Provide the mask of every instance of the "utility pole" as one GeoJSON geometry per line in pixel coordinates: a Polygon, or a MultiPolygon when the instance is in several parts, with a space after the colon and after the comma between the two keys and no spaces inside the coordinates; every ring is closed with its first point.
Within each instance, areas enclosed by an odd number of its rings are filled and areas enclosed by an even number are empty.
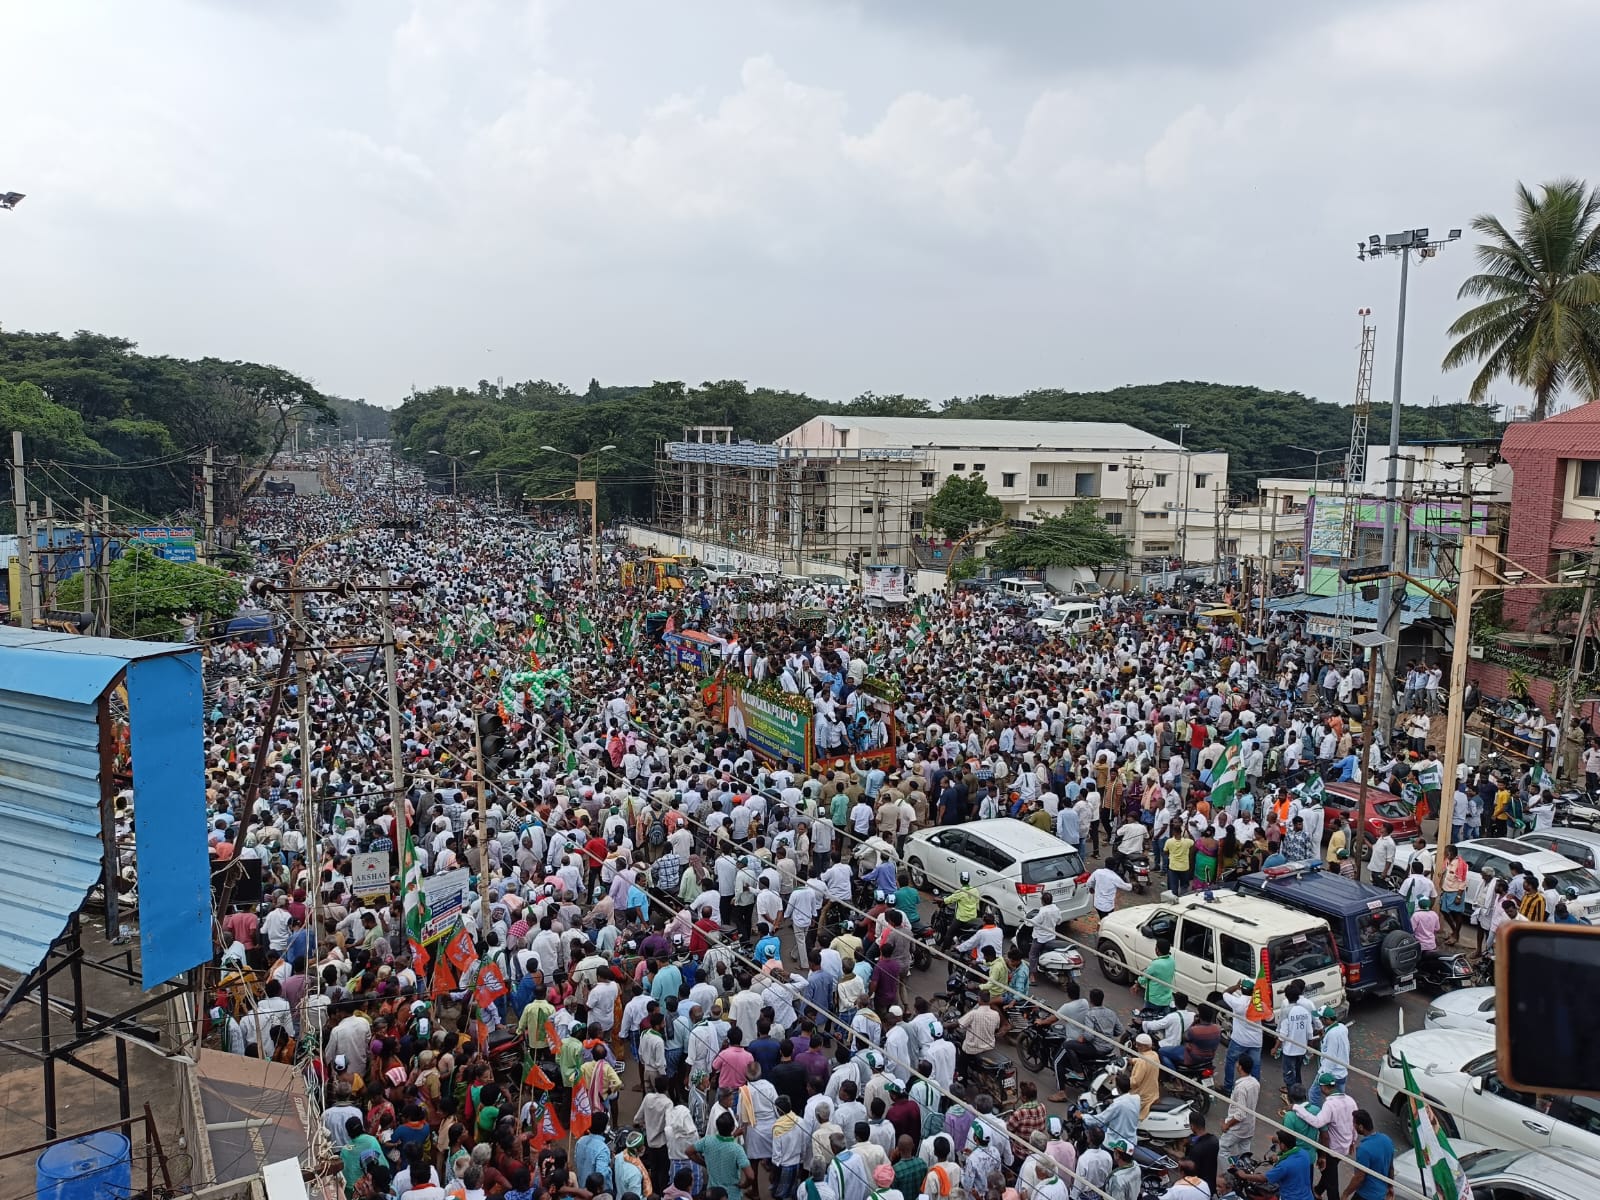
{"type": "Polygon", "coordinates": [[[203,526],[202,535],[198,543],[198,557],[201,564],[209,564],[210,560],[208,545],[214,536],[215,518],[215,496],[214,447],[208,444],[205,449],[203,468],[203,526]]]}
{"type": "Polygon", "coordinates": [[[35,613],[33,583],[33,531],[28,516],[24,462],[23,436],[20,431],[12,431],[12,477],[15,526],[18,540],[19,595],[12,598],[17,611],[20,628],[32,630],[35,626],[35,613]]]}
{"type": "Polygon", "coordinates": [[[81,615],[84,619],[82,625],[86,632],[92,631],[93,613],[93,587],[95,567],[94,517],[95,513],[92,501],[86,496],[82,500],[83,523],[83,549],[80,572],[82,582],[81,615]]]}
{"type": "Polygon", "coordinates": [[[55,608],[55,581],[57,557],[55,546],[55,525],[53,503],[53,498],[46,494],[44,502],[45,532],[45,549],[40,555],[41,588],[44,610],[48,612],[55,608]]]}
{"type": "Polygon", "coordinates": [[[100,637],[111,637],[111,620],[110,616],[111,600],[109,576],[110,564],[109,541],[112,530],[109,498],[107,494],[101,494],[101,522],[102,548],[98,565],[99,575],[96,599],[100,606],[100,615],[97,623],[100,637]]]}
{"type": "Polygon", "coordinates": [[[477,842],[478,852],[478,893],[479,897],[478,942],[483,943],[489,928],[489,877],[486,785],[481,733],[474,722],[474,759],[476,775],[477,842]]]}
{"type": "MultiPolygon", "coordinates": [[[[1495,539],[1470,535],[1461,540],[1451,664],[1446,707],[1446,729],[1443,752],[1438,842],[1442,846],[1453,823],[1453,808],[1465,720],[1464,699],[1471,633],[1472,612],[1477,593],[1494,584],[1490,563],[1495,539]]],[[[1433,876],[1436,887],[1441,887],[1444,868],[1444,855],[1436,854],[1433,876]]]]}
{"type": "Polygon", "coordinates": [[[1177,530],[1178,546],[1178,555],[1181,566],[1187,566],[1187,508],[1188,460],[1185,444],[1186,433],[1190,425],[1186,423],[1176,423],[1173,427],[1178,430],[1180,455],[1179,512],[1180,523],[1177,530]]]}
{"type": "MultiPolygon", "coordinates": [[[[1577,681],[1584,668],[1587,631],[1591,615],[1597,576],[1600,566],[1600,550],[1591,549],[1584,578],[1583,591],[1575,632],[1571,664],[1562,688],[1561,708],[1557,726],[1557,739],[1554,752],[1554,763],[1546,766],[1554,778],[1565,778],[1565,771],[1567,735],[1572,719],[1577,681]]],[[[1591,534],[1591,545],[1596,540],[1591,534]]]]}
{"type": "MultiPolygon", "coordinates": [[[[403,852],[408,830],[406,815],[406,795],[398,673],[396,637],[392,617],[392,600],[386,594],[382,627],[382,641],[387,693],[388,722],[390,741],[391,784],[394,828],[392,839],[395,851],[397,867],[403,866],[403,852]]],[[[402,877],[401,888],[403,893],[405,882],[402,877]]]]}

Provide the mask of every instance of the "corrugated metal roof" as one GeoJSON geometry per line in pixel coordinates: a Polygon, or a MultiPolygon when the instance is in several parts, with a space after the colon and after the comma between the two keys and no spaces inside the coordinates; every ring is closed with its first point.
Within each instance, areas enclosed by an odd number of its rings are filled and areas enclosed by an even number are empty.
{"type": "Polygon", "coordinates": [[[877,433],[896,445],[997,449],[1002,448],[1082,451],[1089,450],[1180,450],[1178,444],[1121,422],[1064,422],[926,417],[920,418],[867,417],[824,414],[820,419],[839,429],[859,429],[877,433]]]}
{"type": "Polygon", "coordinates": [[[101,876],[102,858],[99,698],[131,662],[194,650],[181,644],[122,641],[0,627],[0,848],[0,964],[25,974],[41,962],[101,876]]]}

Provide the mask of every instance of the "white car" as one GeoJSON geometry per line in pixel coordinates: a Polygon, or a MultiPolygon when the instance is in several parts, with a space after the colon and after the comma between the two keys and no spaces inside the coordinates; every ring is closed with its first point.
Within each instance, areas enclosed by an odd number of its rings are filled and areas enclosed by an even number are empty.
{"type": "Polygon", "coordinates": [[[1057,633],[1080,634],[1089,631],[1100,617],[1099,607],[1091,602],[1066,602],[1046,609],[1040,616],[1033,618],[1032,623],[1048,632],[1057,633]]]}
{"type": "Polygon", "coordinates": [[[1443,993],[1430,1002],[1425,1021],[1425,1029],[1455,1029],[1493,1035],[1495,1028],[1496,992],[1493,986],[1469,988],[1443,993]]]}
{"type": "MultiPolygon", "coordinates": [[[[1554,1149],[1543,1152],[1528,1150],[1501,1150],[1482,1147],[1468,1142],[1451,1142],[1476,1200],[1589,1200],[1596,1192],[1596,1163],[1585,1155],[1564,1149],[1554,1149]]],[[[1393,1172],[1396,1180],[1419,1194],[1433,1195],[1423,1192],[1421,1175],[1415,1154],[1400,1150],[1395,1157],[1393,1172]]]]}
{"type": "Polygon", "coordinates": [[[1012,818],[997,818],[958,826],[937,826],[911,832],[900,856],[910,869],[914,887],[931,887],[946,894],[961,886],[960,876],[966,872],[985,903],[994,908],[1007,927],[1018,928],[1029,910],[1038,908],[1043,891],[1048,890],[1066,921],[1082,916],[1090,910],[1091,894],[1080,884],[1087,871],[1076,849],[1034,826],[1012,818]]]}
{"type": "MultiPolygon", "coordinates": [[[[1593,923],[1600,919],[1600,875],[1559,854],[1536,848],[1526,842],[1505,838],[1479,838],[1458,843],[1458,851],[1469,867],[1466,888],[1466,902],[1469,908],[1476,904],[1483,886],[1482,869],[1486,867],[1498,878],[1510,879],[1513,864],[1520,864],[1524,870],[1533,872],[1541,881],[1547,876],[1553,876],[1558,891],[1573,890],[1577,898],[1568,904],[1573,914],[1593,923]]],[[[1397,847],[1392,876],[1403,877],[1408,871],[1415,852],[1410,845],[1397,847]]],[[[1437,846],[1427,845],[1424,850],[1431,856],[1437,852],[1437,846]]]]}
{"type": "Polygon", "coordinates": [[[1600,1100],[1581,1096],[1531,1094],[1513,1091],[1502,1082],[1496,1072],[1495,1037],[1459,1029],[1426,1029],[1395,1038],[1381,1063],[1377,1099],[1405,1119],[1409,1108],[1404,1092],[1403,1055],[1424,1098],[1432,1105],[1447,1136],[1497,1148],[1518,1151],[1564,1148],[1600,1157],[1600,1100]]]}
{"type": "Polygon", "coordinates": [[[1104,974],[1113,984],[1131,984],[1156,956],[1158,942],[1168,942],[1175,964],[1174,988],[1199,1001],[1253,982],[1264,959],[1268,965],[1276,1006],[1287,1003],[1284,992],[1290,980],[1300,977],[1313,1004],[1344,1010],[1346,1003],[1340,959],[1326,920],[1267,899],[1216,888],[1209,896],[1198,894],[1120,909],[1101,920],[1097,944],[1104,974]]]}

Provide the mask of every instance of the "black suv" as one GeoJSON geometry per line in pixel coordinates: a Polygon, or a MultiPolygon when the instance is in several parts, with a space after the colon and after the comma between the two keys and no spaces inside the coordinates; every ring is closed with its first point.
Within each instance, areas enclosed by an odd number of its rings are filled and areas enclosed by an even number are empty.
{"type": "Polygon", "coordinates": [[[1243,876],[1234,885],[1244,893],[1255,894],[1327,920],[1339,953],[1345,990],[1350,999],[1406,993],[1415,989],[1422,948],[1411,931],[1405,902],[1397,893],[1322,870],[1320,864],[1301,862],[1243,876]]]}

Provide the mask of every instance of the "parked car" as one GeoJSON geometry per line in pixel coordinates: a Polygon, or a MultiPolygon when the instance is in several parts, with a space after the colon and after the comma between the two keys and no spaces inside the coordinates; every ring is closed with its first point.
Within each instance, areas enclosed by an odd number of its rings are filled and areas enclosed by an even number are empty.
{"type": "Polygon", "coordinates": [[[1102,921],[1098,937],[1103,972],[1112,983],[1130,984],[1155,956],[1157,940],[1170,941],[1176,965],[1175,988],[1194,999],[1213,998],[1246,980],[1253,981],[1265,959],[1274,991],[1275,1004],[1284,1003],[1283,991],[1291,979],[1302,978],[1308,995],[1319,1005],[1328,1004],[1342,1011],[1347,1005],[1340,957],[1326,920],[1258,896],[1221,890],[1117,910],[1102,921]]]}
{"type": "Polygon", "coordinates": [[[1522,835],[1516,840],[1534,848],[1558,854],[1586,868],[1594,869],[1600,866],[1600,831],[1581,828],[1554,827],[1522,835]]]}
{"type": "MultiPolygon", "coordinates": [[[[1412,807],[1392,794],[1378,789],[1368,788],[1364,812],[1365,848],[1388,830],[1398,843],[1408,842],[1422,831],[1412,807]]],[[[1359,786],[1352,783],[1333,783],[1326,786],[1323,803],[1326,822],[1336,815],[1342,817],[1351,829],[1359,797],[1359,786]]]]}
{"type": "MultiPolygon", "coordinates": [[[[1520,864],[1524,870],[1531,871],[1542,881],[1546,876],[1553,877],[1558,891],[1574,890],[1577,899],[1569,901],[1569,910],[1575,915],[1592,922],[1600,918],[1600,875],[1559,854],[1536,848],[1523,841],[1506,838],[1479,838],[1458,843],[1458,851],[1469,867],[1466,890],[1466,903],[1475,905],[1483,885],[1481,869],[1487,866],[1497,878],[1511,878],[1513,864],[1520,864]]],[[[1398,846],[1392,875],[1398,878],[1408,872],[1414,851],[1410,845],[1398,846]]],[[[1424,849],[1431,854],[1436,851],[1436,846],[1428,845],[1424,849]]]]}
{"type": "Polygon", "coordinates": [[[1033,619],[1033,624],[1052,633],[1080,634],[1089,631],[1100,618],[1098,605],[1089,601],[1078,601],[1060,604],[1049,608],[1033,619]]]}
{"type": "MultiPolygon", "coordinates": [[[[1531,1150],[1499,1150],[1479,1146],[1472,1142],[1453,1142],[1452,1147],[1477,1200],[1587,1200],[1595,1191],[1594,1161],[1585,1155],[1566,1149],[1531,1150]]],[[[1393,1173],[1396,1180],[1423,1195],[1422,1178],[1415,1154],[1399,1153],[1395,1159],[1393,1173]]]]}
{"type": "Polygon", "coordinates": [[[1351,1000],[1415,991],[1421,948],[1411,932],[1406,903],[1395,892],[1323,870],[1318,863],[1297,863],[1244,876],[1235,885],[1242,893],[1259,895],[1280,904],[1324,919],[1329,925],[1338,952],[1345,990],[1351,1000]]]}
{"type": "MultiPolygon", "coordinates": [[[[1406,1059],[1423,1098],[1433,1106],[1446,1135],[1492,1147],[1523,1152],[1530,1146],[1562,1148],[1588,1156],[1600,1156],[1600,1100],[1585,1096],[1536,1094],[1513,1091],[1501,1081],[1496,1070],[1495,1037],[1459,1029],[1425,1029],[1393,1039],[1379,1069],[1378,1100],[1402,1117],[1408,1111],[1401,1058],[1406,1059]]],[[[1595,1195],[1595,1183],[1591,1176],[1585,1195],[1595,1195]]]]}
{"type": "Polygon", "coordinates": [[[1425,1020],[1425,1029],[1461,1029],[1493,1036],[1495,1026],[1496,990],[1491,985],[1443,993],[1430,1003],[1425,1020]]]}
{"type": "Polygon", "coordinates": [[[966,826],[936,826],[911,833],[900,856],[910,869],[914,886],[947,893],[959,887],[961,873],[966,872],[985,903],[993,907],[1006,927],[1020,928],[1029,909],[1037,909],[1040,895],[1048,889],[1064,920],[1083,916],[1090,910],[1091,896],[1082,885],[1088,875],[1078,852],[1052,835],[1015,818],[997,818],[966,826]]]}

